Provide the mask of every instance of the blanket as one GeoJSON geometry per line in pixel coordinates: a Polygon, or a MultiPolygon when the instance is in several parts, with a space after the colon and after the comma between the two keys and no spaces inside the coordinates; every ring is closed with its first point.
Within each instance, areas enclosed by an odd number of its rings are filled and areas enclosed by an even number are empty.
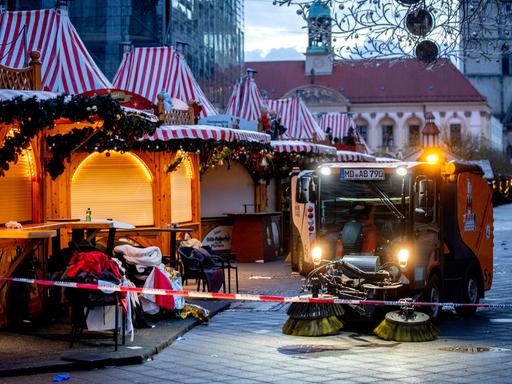
{"type": "Polygon", "coordinates": [[[134,265],[149,266],[158,266],[162,261],[162,254],[160,248],[156,246],[152,246],[144,248],[138,248],[127,244],[125,245],[119,245],[114,248],[114,252],[123,254],[126,263],[134,265]]]}

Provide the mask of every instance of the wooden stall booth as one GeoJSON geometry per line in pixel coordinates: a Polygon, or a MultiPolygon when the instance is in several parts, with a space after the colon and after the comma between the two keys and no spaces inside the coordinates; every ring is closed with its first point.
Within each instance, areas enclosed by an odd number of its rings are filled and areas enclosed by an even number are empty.
{"type": "MultiPolygon", "coordinates": [[[[110,99],[61,97],[51,92],[0,90],[0,99],[4,101],[2,108],[23,111],[29,116],[28,122],[16,120],[17,114],[7,125],[5,115],[1,127],[1,137],[2,171],[5,175],[0,178],[0,225],[11,221],[23,225],[22,229],[2,230],[0,234],[0,273],[4,276],[16,276],[46,278],[46,261],[53,251],[66,246],[79,226],[95,227],[96,239],[106,243],[116,223],[125,222],[135,230],[117,234],[140,245],[158,245],[168,256],[178,233],[200,231],[199,156],[196,152],[187,152],[167,146],[160,149],[157,144],[146,143],[142,137],[136,139],[135,145],[138,149],[129,151],[115,150],[115,145],[100,152],[95,139],[103,134],[105,121],[100,118],[101,113],[108,115],[111,111],[100,112],[100,108],[116,108],[116,103],[110,99]],[[85,115],[84,120],[61,117],[50,122],[40,117],[59,108],[85,115]],[[179,161],[180,167],[169,173],[167,167],[179,161]],[[88,208],[92,213],[92,223],[84,222],[88,208]],[[30,120],[40,121],[44,125],[31,128],[30,120]],[[40,231],[32,232],[33,224],[46,233],[44,238],[40,231]],[[76,132],[80,139],[76,142],[68,141],[76,132]],[[26,145],[20,142],[26,134],[26,145]],[[57,238],[57,242],[50,242],[49,238],[57,238]],[[54,110],[52,103],[59,104],[54,110]]],[[[157,116],[128,108],[117,110],[119,121],[130,117],[150,125],[158,122],[157,116]]],[[[23,316],[35,316],[44,306],[44,293],[28,295],[27,303],[31,310],[23,310],[23,316]]],[[[2,283],[2,297],[0,301],[0,314],[7,312],[14,285],[2,283]]],[[[4,326],[15,315],[1,316],[0,326],[4,326]]],[[[183,112],[184,121],[190,121],[189,110],[183,112]]],[[[27,285],[31,292],[41,290],[27,285]]]]}

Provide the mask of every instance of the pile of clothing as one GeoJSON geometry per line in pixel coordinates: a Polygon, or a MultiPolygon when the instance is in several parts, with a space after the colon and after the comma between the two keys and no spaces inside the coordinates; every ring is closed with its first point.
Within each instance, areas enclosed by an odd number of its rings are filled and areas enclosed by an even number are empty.
{"type": "MultiPolygon", "coordinates": [[[[144,248],[138,248],[128,244],[115,246],[114,251],[115,256],[120,259],[123,265],[126,269],[128,279],[132,281],[137,286],[145,288],[150,288],[174,290],[182,290],[181,274],[165,266],[162,262],[162,255],[160,249],[156,246],[144,248]]],[[[144,294],[139,297],[144,312],[153,315],[158,313],[161,308],[172,311],[176,310],[178,311],[183,309],[185,304],[184,298],[180,296],[169,296],[144,294]]]]}
{"type": "MultiPolygon", "coordinates": [[[[69,248],[62,250],[61,254],[54,259],[51,265],[52,277],[66,281],[94,284],[102,286],[128,286],[123,270],[117,261],[108,257],[105,253],[95,247],[89,242],[84,241],[78,244],[71,243],[69,248]]],[[[72,321],[75,326],[79,326],[85,320],[89,330],[101,331],[115,329],[115,312],[123,311],[127,321],[126,331],[131,333],[131,337],[133,341],[133,325],[131,317],[132,311],[132,293],[119,293],[107,290],[85,290],[68,288],[65,292],[66,299],[70,302],[72,310],[72,321]],[[121,307],[116,305],[119,300],[121,307]]]]}

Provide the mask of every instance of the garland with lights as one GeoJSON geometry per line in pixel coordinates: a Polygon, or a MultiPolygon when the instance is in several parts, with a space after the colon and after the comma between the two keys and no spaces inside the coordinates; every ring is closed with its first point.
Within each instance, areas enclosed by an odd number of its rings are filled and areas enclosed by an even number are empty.
{"type": "Polygon", "coordinates": [[[48,155],[45,161],[47,170],[53,179],[60,175],[64,169],[64,160],[69,160],[72,153],[76,151],[83,151],[88,152],[109,150],[127,150],[137,145],[136,137],[142,137],[145,133],[153,134],[158,124],[132,114],[124,113],[119,103],[108,96],[101,96],[87,97],[61,95],[51,99],[39,100],[35,97],[27,99],[20,97],[0,102],[0,124],[7,125],[13,125],[17,127],[5,139],[3,145],[0,149],[0,175],[4,175],[9,168],[9,163],[15,161],[24,149],[28,148],[32,139],[39,133],[46,130],[48,149],[48,155]],[[86,122],[91,125],[81,129],[73,129],[69,133],[50,136],[57,119],[66,119],[72,122],[86,122]],[[94,123],[101,121],[101,129],[93,128],[94,123]]]}
{"type": "Polygon", "coordinates": [[[177,152],[175,161],[166,166],[166,172],[177,170],[187,153],[199,153],[201,175],[225,161],[230,165],[230,161],[237,161],[247,169],[255,181],[263,180],[268,183],[275,175],[286,175],[295,165],[305,169],[319,162],[328,159],[323,155],[308,153],[274,153],[272,145],[249,141],[229,142],[213,140],[187,139],[163,141],[137,140],[145,134],[152,135],[159,124],[134,114],[126,114],[121,108],[118,102],[107,96],[82,97],[76,96],[58,96],[52,99],[44,100],[33,98],[24,100],[20,97],[0,102],[0,124],[11,125],[17,127],[5,139],[0,151],[0,175],[4,175],[9,168],[9,163],[16,161],[23,150],[28,148],[32,139],[45,130],[47,149],[45,159],[45,166],[49,175],[54,179],[64,172],[66,163],[74,152],[102,152],[110,150],[124,152],[132,150],[177,152]],[[73,122],[87,122],[91,124],[83,128],[75,128],[64,134],[51,135],[57,119],[67,119],[73,122]],[[101,128],[94,127],[95,122],[100,122],[101,128]]]}

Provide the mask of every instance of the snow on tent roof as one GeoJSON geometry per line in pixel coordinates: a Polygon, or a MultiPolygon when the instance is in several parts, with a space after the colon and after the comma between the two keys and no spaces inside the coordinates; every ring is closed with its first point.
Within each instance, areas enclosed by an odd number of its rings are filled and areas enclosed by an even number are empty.
{"type": "Polygon", "coordinates": [[[112,88],[112,85],[94,62],[84,45],[69,18],[66,10],[54,9],[9,12],[4,9],[0,11],[0,64],[13,68],[26,67],[29,59],[29,52],[38,50],[41,54],[42,89],[47,91],[77,94],[90,90],[102,88],[112,88]]]}
{"type": "Polygon", "coordinates": [[[113,83],[116,88],[128,90],[145,97],[156,104],[158,94],[163,91],[167,92],[171,98],[177,98],[186,102],[197,100],[201,102],[204,116],[217,115],[217,111],[206,97],[193,75],[184,58],[171,47],[138,47],[125,54],[116,74],[113,83]]]}

